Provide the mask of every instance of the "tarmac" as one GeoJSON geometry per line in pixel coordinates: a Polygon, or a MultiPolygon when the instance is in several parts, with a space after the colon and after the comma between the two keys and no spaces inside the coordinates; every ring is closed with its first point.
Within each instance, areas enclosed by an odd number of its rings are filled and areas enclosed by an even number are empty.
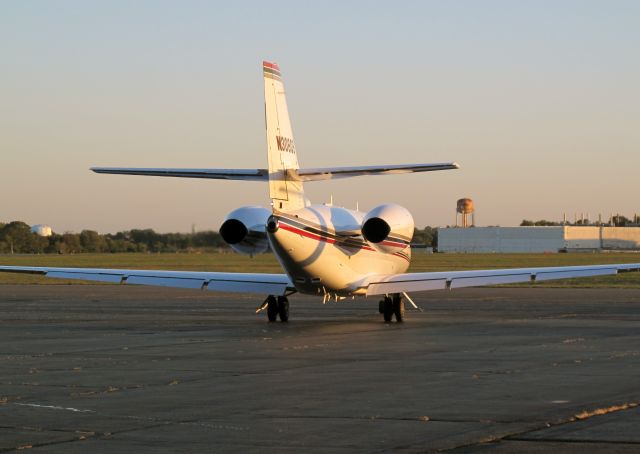
{"type": "Polygon", "coordinates": [[[254,296],[215,295],[208,292],[106,285],[1,285],[0,290],[0,453],[29,448],[33,453],[216,452],[307,452],[330,453],[421,452],[484,453],[593,452],[638,453],[640,444],[640,289],[483,288],[413,294],[424,313],[407,308],[407,322],[384,324],[375,299],[323,304],[316,298],[292,295],[290,323],[267,323],[265,314],[253,313],[260,302],[254,296]]]}

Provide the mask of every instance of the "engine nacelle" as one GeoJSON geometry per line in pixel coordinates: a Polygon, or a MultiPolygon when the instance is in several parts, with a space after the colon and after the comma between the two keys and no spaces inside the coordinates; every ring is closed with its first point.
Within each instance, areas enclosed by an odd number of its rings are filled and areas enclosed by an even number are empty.
{"type": "Polygon", "coordinates": [[[266,224],[267,220],[271,214],[271,210],[257,206],[247,206],[236,209],[229,213],[220,227],[219,232],[225,242],[230,245],[232,249],[239,253],[247,255],[252,255],[268,251],[269,244],[266,232],[266,224]]]}
{"type": "Polygon", "coordinates": [[[382,252],[389,253],[393,253],[403,250],[409,246],[414,233],[414,221],[412,216],[406,208],[396,204],[383,204],[374,208],[366,214],[361,229],[363,237],[376,249],[382,252]]]}

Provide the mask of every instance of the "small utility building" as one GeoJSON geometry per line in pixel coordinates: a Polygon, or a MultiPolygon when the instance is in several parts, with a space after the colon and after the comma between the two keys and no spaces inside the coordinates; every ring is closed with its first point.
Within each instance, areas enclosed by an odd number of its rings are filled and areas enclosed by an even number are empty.
{"type": "Polygon", "coordinates": [[[438,228],[438,252],[479,253],[503,252],[508,253],[582,251],[611,250],[640,250],[640,227],[577,226],[538,226],[534,227],[483,227],[461,228],[438,228]]]}

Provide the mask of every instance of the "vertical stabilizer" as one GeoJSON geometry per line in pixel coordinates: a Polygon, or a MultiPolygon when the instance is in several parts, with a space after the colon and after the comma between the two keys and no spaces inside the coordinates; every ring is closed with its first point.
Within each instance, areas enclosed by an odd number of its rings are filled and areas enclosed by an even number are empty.
{"type": "Polygon", "coordinates": [[[291,211],[305,207],[305,201],[302,182],[291,178],[289,171],[298,169],[299,165],[288,112],[284,88],[280,71],[277,64],[264,61],[263,65],[265,101],[265,113],[268,154],[269,182],[270,196],[274,210],[283,211],[291,211]]]}

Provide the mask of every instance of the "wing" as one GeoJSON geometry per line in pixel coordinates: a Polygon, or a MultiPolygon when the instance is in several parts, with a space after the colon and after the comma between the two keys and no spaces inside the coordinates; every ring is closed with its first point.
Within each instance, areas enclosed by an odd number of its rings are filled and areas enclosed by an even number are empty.
{"type": "Polygon", "coordinates": [[[94,167],[90,169],[97,173],[108,174],[131,175],[173,177],[190,178],[217,179],[255,181],[268,181],[268,169],[195,169],[173,168],[127,168],[105,167],[94,167]]]}
{"type": "Polygon", "coordinates": [[[399,174],[422,172],[457,169],[460,167],[456,162],[450,163],[420,164],[391,165],[375,166],[339,167],[316,168],[298,169],[292,176],[302,181],[314,181],[345,178],[357,176],[370,175],[399,174]]]}
{"type": "Polygon", "coordinates": [[[374,295],[405,292],[411,292],[505,284],[524,282],[534,282],[561,279],[608,275],[613,275],[620,272],[635,271],[640,271],[640,263],[632,264],[617,264],[578,266],[504,269],[464,271],[414,273],[372,276],[366,279],[362,286],[366,291],[366,295],[374,295]]]}
{"type": "Polygon", "coordinates": [[[43,275],[50,278],[73,279],[124,284],[159,286],[197,289],[226,292],[253,293],[273,295],[283,295],[288,289],[292,289],[293,285],[288,277],[282,274],[234,273],[208,272],[176,271],[111,269],[76,268],[34,267],[5,266],[0,266],[0,272],[26,273],[43,275]]]}

